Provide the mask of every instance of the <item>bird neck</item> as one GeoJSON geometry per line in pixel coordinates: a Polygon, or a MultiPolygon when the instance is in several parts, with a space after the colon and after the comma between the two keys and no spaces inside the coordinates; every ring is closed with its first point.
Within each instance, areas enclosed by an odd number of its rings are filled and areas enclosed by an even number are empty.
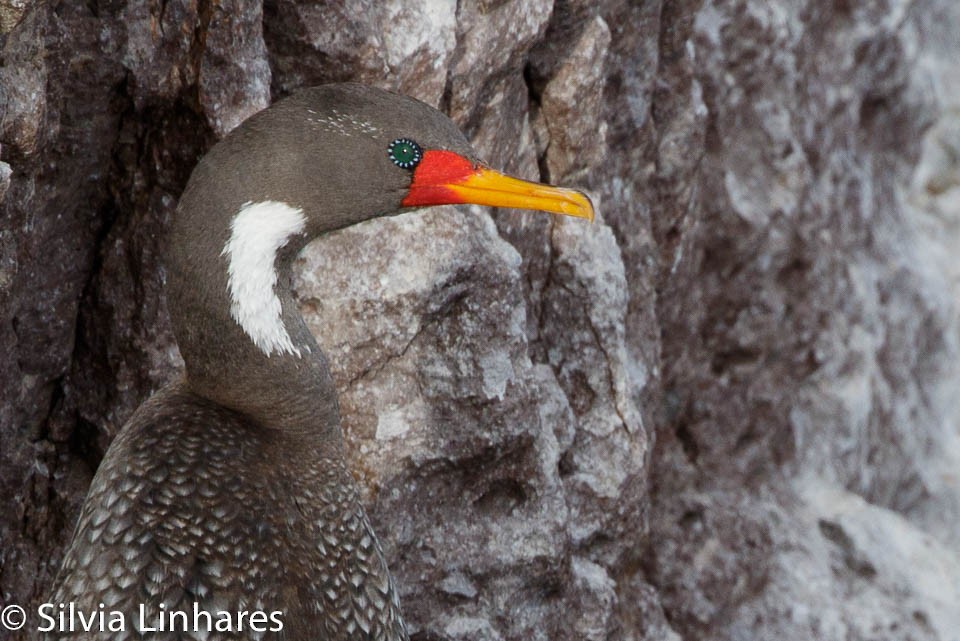
{"type": "Polygon", "coordinates": [[[291,293],[291,261],[308,240],[301,211],[280,202],[245,203],[233,208],[192,207],[183,201],[171,226],[167,266],[167,296],[171,319],[185,365],[188,384],[192,391],[221,405],[239,411],[264,427],[328,438],[339,447],[341,437],[336,392],[327,361],[304,322],[291,293]]]}

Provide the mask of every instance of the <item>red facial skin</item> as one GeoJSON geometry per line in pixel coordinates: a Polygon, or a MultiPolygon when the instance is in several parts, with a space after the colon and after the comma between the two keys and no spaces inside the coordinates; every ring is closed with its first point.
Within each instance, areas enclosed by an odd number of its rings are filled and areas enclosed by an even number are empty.
{"type": "Polygon", "coordinates": [[[442,150],[426,150],[414,171],[410,189],[401,204],[407,207],[465,203],[464,198],[445,186],[460,183],[478,172],[478,168],[467,159],[453,152],[442,150]]]}

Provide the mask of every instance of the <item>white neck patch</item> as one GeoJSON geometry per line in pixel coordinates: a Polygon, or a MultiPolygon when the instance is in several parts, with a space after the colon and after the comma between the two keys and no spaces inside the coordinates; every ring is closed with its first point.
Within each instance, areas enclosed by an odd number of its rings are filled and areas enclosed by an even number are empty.
{"type": "Polygon", "coordinates": [[[263,353],[270,357],[274,352],[300,355],[300,351],[293,343],[282,320],[282,305],[275,292],[278,276],[276,269],[276,254],[293,236],[304,232],[306,219],[301,210],[276,200],[244,204],[231,222],[231,234],[221,254],[228,258],[228,288],[231,301],[230,314],[263,353]]]}

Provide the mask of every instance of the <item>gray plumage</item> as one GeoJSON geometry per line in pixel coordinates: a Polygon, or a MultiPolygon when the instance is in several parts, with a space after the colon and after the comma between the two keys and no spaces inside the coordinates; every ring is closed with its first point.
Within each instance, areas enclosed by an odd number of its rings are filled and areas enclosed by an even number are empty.
{"type": "MultiPolygon", "coordinates": [[[[141,406],[112,443],[94,479],[50,601],[75,604],[78,609],[126,612],[125,633],[63,635],[70,638],[137,638],[138,608],[192,611],[193,603],[208,611],[282,610],[282,632],[248,633],[250,638],[301,640],[407,640],[394,584],[344,461],[335,388],[322,353],[300,317],[289,291],[290,260],[314,236],[377,216],[398,213],[412,175],[387,159],[387,144],[401,136],[474,157],[464,137],[444,115],[416,101],[359,85],[334,85],[305,90],[250,118],[211,150],[194,171],[171,225],[167,265],[169,309],[187,373],[141,406]],[[288,239],[276,257],[276,295],[281,304],[283,326],[302,355],[262,353],[230,314],[226,246],[234,217],[246,203],[274,200],[303,211],[305,231],[288,239]]],[[[195,638],[193,631],[151,632],[158,640],[195,638]]],[[[197,638],[247,638],[214,632],[197,638]]]]}
{"type": "MultiPolygon", "coordinates": [[[[80,610],[123,611],[127,624],[125,634],[108,635],[114,639],[137,638],[140,603],[155,617],[162,602],[168,611],[188,611],[192,628],[193,603],[210,612],[247,610],[282,611],[283,633],[252,634],[250,638],[321,639],[406,639],[395,588],[342,457],[303,435],[265,429],[237,413],[211,403],[176,384],[157,394],[138,410],[112,444],[90,490],[73,543],[64,563],[54,603],[75,602],[80,610]]],[[[190,631],[151,632],[156,640],[194,638],[190,631]]],[[[215,631],[195,638],[217,639],[222,636],[215,631]]],[[[151,627],[158,627],[154,617],[147,617],[151,627]]]]}
{"type": "Polygon", "coordinates": [[[72,639],[137,638],[141,604],[149,614],[150,637],[158,640],[238,638],[298,641],[403,641],[407,639],[396,590],[345,463],[336,391],[326,360],[298,312],[290,291],[290,261],[312,237],[375,217],[396,214],[408,206],[468,202],[554,211],[592,220],[594,208],[582,193],[517,181],[480,166],[467,141],[446,116],[420,102],[361,85],[347,84],[307,89],[250,118],[209,151],[194,170],[171,223],[167,261],[167,306],[187,372],[140,407],[111,445],[93,481],[51,600],[86,612],[121,612],[126,623],[124,632],[61,635],[72,639]],[[262,620],[237,631],[238,614],[227,632],[194,629],[194,610],[216,614],[246,611],[281,612],[282,630],[262,620]],[[185,623],[161,631],[151,624],[160,612],[186,612],[185,623]]]}

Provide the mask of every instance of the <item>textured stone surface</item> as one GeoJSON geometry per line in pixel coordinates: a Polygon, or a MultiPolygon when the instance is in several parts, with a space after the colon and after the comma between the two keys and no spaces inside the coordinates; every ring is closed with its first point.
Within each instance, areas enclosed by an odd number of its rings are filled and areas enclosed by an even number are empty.
{"type": "Polygon", "coordinates": [[[334,363],[351,459],[399,584],[416,639],[903,639],[960,641],[960,412],[956,391],[960,382],[960,70],[960,11],[951,0],[799,1],[452,0],[317,2],[236,0],[225,2],[24,3],[0,2],[0,496],[0,601],[28,603],[45,595],[95,466],[131,410],[181,366],[162,299],[161,233],[197,157],[247,115],[304,84],[353,79],[404,91],[450,112],[489,162],[519,175],[589,188],[601,213],[592,227],[533,213],[445,209],[369,223],[319,240],[301,258],[297,293],[310,323],[334,363]]]}
{"type": "MultiPolygon", "coordinates": [[[[692,72],[708,114],[699,180],[701,193],[681,221],[670,271],[662,276],[664,422],[653,459],[653,501],[647,570],[679,632],[698,638],[957,639],[957,522],[957,280],[942,247],[957,247],[956,208],[950,209],[944,176],[954,172],[936,152],[957,111],[956,71],[943,64],[958,43],[944,31],[959,18],[955,6],[934,3],[804,4],[740,2],[728,7],[704,6],[694,20],[690,40],[697,63],[692,72]]],[[[671,243],[672,228],[658,236],[671,243]]]]}

